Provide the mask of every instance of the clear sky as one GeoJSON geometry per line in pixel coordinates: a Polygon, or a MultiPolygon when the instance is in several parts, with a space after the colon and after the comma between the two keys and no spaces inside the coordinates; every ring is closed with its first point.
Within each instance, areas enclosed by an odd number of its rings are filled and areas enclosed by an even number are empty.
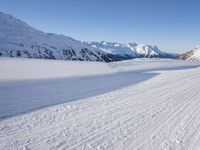
{"type": "Polygon", "coordinates": [[[11,14],[16,17],[24,21],[30,25],[45,32],[61,33],[79,40],[88,41],[99,41],[103,40],[107,41],[124,42],[133,42],[157,45],[162,50],[170,52],[182,52],[191,49],[200,43],[200,0],[0,0],[0,11],[11,14]]]}

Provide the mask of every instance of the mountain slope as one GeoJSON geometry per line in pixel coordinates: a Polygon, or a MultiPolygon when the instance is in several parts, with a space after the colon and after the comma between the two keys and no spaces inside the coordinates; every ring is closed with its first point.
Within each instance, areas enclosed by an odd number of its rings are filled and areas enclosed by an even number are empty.
{"type": "Polygon", "coordinates": [[[1,56],[18,57],[34,58],[55,59],[75,60],[98,61],[105,61],[107,62],[111,61],[115,61],[113,59],[108,57],[105,52],[91,47],[78,41],[66,36],[50,33],[45,33],[31,27],[25,23],[18,19],[10,15],[0,12],[0,54],[1,56]]]}
{"type": "Polygon", "coordinates": [[[200,45],[190,51],[185,53],[180,56],[181,59],[185,60],[200,61],[200,45]]]}
{"type": "Polygon", "coordinates": [[[81,42],[70,37],[65,36],[52,33],[45,33],[36,29],[31,27],[22,21],[10,15],[0,12],[0,56],[15,57],[35,58],[48,59],[76,60],[85,61],[98,61],[109,62],[129,59],[136,58],[147,57],[172,58],[176,58],[176,55],[169,54],[162,52],[155,46],[146,45],[142,44],[131,43],[125,44],[118,43],[98,42],[81,42]]]}

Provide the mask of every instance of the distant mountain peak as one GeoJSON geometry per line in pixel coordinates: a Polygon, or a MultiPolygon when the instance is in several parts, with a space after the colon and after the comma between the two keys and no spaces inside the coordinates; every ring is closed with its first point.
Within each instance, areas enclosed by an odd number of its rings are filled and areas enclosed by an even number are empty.
{"type": "Polygon", "coordinates": [[[153,45],[154,46],[142,44],[138,44],[133,42],[129,42],[126,44],[114,42],[108,42],[102,41],[100,42],[91,42],[87,43],[89,44],[93,47],[97,48],[101,50],[111,54],[124,56],[128,56],[128,55],[134,58],[139,57],[154,57],[171,58],[175,58],[176,56],[172,54],[168,54],[159,50],[157,46],[153,45]]]}
{"type": "Polygon", "coordinates": [[[181,59],[185,60],[200,61],[200,45],[197,45],[195,48],[187,52],[182,54],[180,57],[181,59]]]}

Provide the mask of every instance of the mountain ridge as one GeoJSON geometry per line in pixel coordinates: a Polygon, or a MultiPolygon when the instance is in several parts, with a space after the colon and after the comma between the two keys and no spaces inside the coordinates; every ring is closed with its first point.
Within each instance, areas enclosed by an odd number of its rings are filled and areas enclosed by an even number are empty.
{"type": "Polygon", "coordinates": [[[197,45],[195,48],[187,52],[182,54],[179,58],[185,60],[200,61],[200,45],[197,45]]]}
{"type": "Polygon", "coordinates": [[[91,61],[98,61],[109,62],[129,59],[141,57],[150,57],[175,58],[173,54],[162,55],[166,53],[160,51],[156,46],[145,45],[140,44],[132,43],[128,45],[119,43],[110,43],[110,47],[108,47],[108,42],[104,42],[104,46],[107,45],[107,46],[103,48],[103,43],[93,42],[92,43],[86,42],[82,42],[69,37],[62,34],[49,33],[45,33],[39,30],[32,27],[26,23],[16,18],[11,15],[0,12],[0,56],[15,57],[35,58],[46,59],[59,59],[68,60],[91,61]]]}
{"type": "Polygon", "coordinates": [[[102,41],[100,42],[88,42],[92,47],[97,48],[108,53],[110,53],[116,55],[128,55],[135,58],[142,58],[140,57],[149,58],[168,58],[176,58],[177,56],[176,54],[172,54],[164,52],[158,49],[158,47],[154,45],[153,46],[151,45],[140,44],[128,42],[127,44],[120,43],[114,42],[110,42],[102,41]]]}

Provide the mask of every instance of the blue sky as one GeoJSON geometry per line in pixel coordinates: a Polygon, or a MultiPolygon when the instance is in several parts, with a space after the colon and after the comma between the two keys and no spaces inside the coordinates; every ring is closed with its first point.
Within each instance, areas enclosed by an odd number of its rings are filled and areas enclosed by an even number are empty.
{"type": "Polygon", "coordinates": [[[30,25],[46,32],[61,33],[79,40],[88,41],[101,41],[99,40],[122,42],[134,42],[157,45],[162,50],[170,52],[182,52],[190,49],[199,44],[200,44],[200,1],[196,0],[128,0],[0,0],[0,11],[11,14],[16,17],[24,21],[30,25]]]}

